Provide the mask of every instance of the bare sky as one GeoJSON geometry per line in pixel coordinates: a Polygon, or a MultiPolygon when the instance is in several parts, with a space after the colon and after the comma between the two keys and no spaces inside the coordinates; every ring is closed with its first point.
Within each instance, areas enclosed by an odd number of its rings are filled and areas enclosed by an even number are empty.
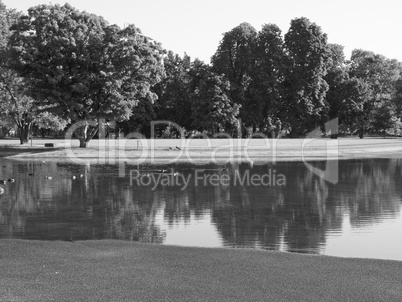
{"type": "MultiPolygon", "coordinates": [[[[259,31],[262,25],[268,23],[273,23],[279,26],[284,35],[289,28],[291,20],[298,17],[306,17],[320,26],[327,35],[329,43],[335,43],[345,46],[345,53],[348,60],[352,50],[356,48],[373,51],[389,58],[394,58],[402,62],[402,0],[383,0],[379,1],[365,0],[252,0],[245,1],[235,0],[226,1],[220,0],[187,1],[181,0],[119,0],[109,1],[72,0],[66,1],[77,9],[103,16],[110,23],[115,23],[122,27],[126,23],[132,23],[141,29],[144,34],[162,43],[163,47],[181,55],[185,52],[193,58],[197,57],[208,63],[216,50],[223,33],[228,31],[243,22],[248,22],[259,31]]],[[[40,4],[49,4],[50,2],[35,0],[2,0],[7,7],[26,12],[28,8],[40,4]]],[[[52,0],[53,4],[58,3],[63,4],[66,2],[52,0]]]]}

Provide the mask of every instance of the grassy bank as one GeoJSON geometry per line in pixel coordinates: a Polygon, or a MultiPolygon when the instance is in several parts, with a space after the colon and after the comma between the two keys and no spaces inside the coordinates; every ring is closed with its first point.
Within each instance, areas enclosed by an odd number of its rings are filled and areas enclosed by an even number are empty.
{"type": "Polygon", "coordinates": [[[0,240],[0,301],[402,301],[402,262],[362,259],[351,259],[251,250],[217,249],[194,248],[154,245],[120,241],[50,242],[11,240],[0,240]]]}

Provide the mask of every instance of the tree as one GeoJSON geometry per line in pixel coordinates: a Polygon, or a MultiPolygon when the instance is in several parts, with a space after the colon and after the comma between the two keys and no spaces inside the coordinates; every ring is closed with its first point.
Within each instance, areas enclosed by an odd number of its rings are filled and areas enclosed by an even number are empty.
{"type": "Polygon", "coordinates": [[[2,68],[0,76],[0,92],[2,96],[0,104],[0,114],[2,119],[8,119],[17,126],[19,135],[20,143],[23,144],[28,142],[28,137],[34,118],[33,108],[35,107],[35,101],[26,95],[26,91],[23,79],[17,76],[11,71],[2,68]]]}
{"type": "Polygon", "coordinates": [[[251,108],[258,108],[258,104],[255,104],[255,99],[247,91],[251,82],[250,72],[254,66],[254,50],[256,45],[257,33],[255,29],[248,23],[242,23],[228,32],[224,33],[223,38],[216,52],[211,59],[213,70],[218,74],[224,74],[227,80],[229,80],[231,89],[230,94],[231,99],[237,104],[242,105],[242,109],[240,115],[246,127],[256,125],[253,116],[257,109],[251,112],[251,108]]]}
{"type": "Polygon", "coordinates": [[[193,120],[192,127],[198,131],[208,130],[213,134],[222,131],[237,129],[238,125],[237,117],[239,113],[240,105],[233,103],[229,96],[230,87],[230,83],[223,78],[223,76],[219,76],[209,71],[207,71],[199,82],[192,97],[192,118],[193,120]]]}
{"type": "Polygon", "coordinates": [[[328,90],[326,93],[326,101],[329,107],[328,114],[328,119],[331,120],[339,117],[340,111],[341,106],[343,101],[347,98],[347,86],[349,79],[348,69],[346,64],[344,55],[343,46],[336,44],[328,44],[329,58],[327,68],[327,73],[324,78],[328,85],[328,90]]]}
{"type": "Polygon", "coordinates": [[[1,99],[0,104],[0,115],[3,120],[7,120],[17,126],[20,140],[20,144],[28,143],[28,135],[34,120],[34,110],[36,103],[33,99],[28,96],[28,90],[29,86],[23,78],[18,76],[14,71],[9,68],[9,49],[7,46],[8,40],[11,34],[9,28],[17,21],[21,14],[13,9],[7,9],[6,6],[0,3],[0,59],[0,95],[1,99]]]}
{"type": "Polygon", "coordinates": [[[367,123],[371,109],[367,101],[369,93],[369,88],[368,84],[361,80],[355,77],[352,78],[342,83],[343,92],[341,104],[338,111],[341,125],[346,128],[351,136],[355,131],[359,131],[359,135],[362,139],[363,135],[362,130],[367,123]]]}
{"type": "Polygon", "coordinates": [[[251,83],[248,90],[250,95],[255,101],[251,103],[245,103],[243,110],[249,115],[249,119],[255,118],[253,123],[258,124],[259,132],[280,132],[282,122],[285,118],[284,96],[285,64],[285,57],[283,41],[279,27],[273,24],[266,24],[258,34],[257,39],[257,44],[254,53],[255,61],[254,66],[250,72],[251,78],[251,83]],[[250,105],[254,105],[254,108],[250,107],[250,105]]]}
{"type": "Polygon", "coordinates": [[[82,121],[84,125],[77,134],[80,141],[80,147],[86,147],[88,142],[98,132],[98,127],[91,127],[88,121],[105,119],[121,121],[126,120],[131,116],[133,108],[142,100],[147,99],[152,102],[156,100],[156,95],[150,88],[163,78],[163,68],[161,55],[163,52],[159,44],[142,35],[140,30],[132,25],[122,29],[115,25],[110,25],[101,17],[74,9],[68,4],[62,5],[39,5],[28,10],[28,15],[20,18],[17,24],[12,27],[14,31],[10,39],[12,49],[13,67],[22,77],[29,78],[32,89],[31,95],[45,104],[51,106],[56,114],[62,117],[69,118],[74,122],[82,121]]]}
{"type": "Polygon", "coordinates": [[[402,63],[399,63],[399,74],[400,74],[398,79],[394,84],[395,89],[394,92],[393,101],[396,111],[397,116],[401,118],[402,118],[402,63]]]}
{"type": "Polygon", "coordinates": [[[385,135],[394,132],[395,125],[399,121],[395,113],[395,108],[393,102],[386,102],[376,109],[373,113],[371,122],[369,126],[369,132],[374,133],[385,135]]]}
{"type": "Polygon", "coordinates": [[[192,121],[191,116],[190,87],[189,83],[191,79],[189,74],[191,67],[191,58],[185,54],[183,58],[173,52],[169,51],[167,55],[164,59],[164,65],[166,76],[163,81],[160,82],[155,89],[158,93],[157,110],[159,119],[171,121],[188,130],[191,129],[191,125],[192,121]]]}
{"type": "Polygon", "coordinates": [[[358,49],[354,49],[352,53],[351,59],[350,76],[358,79],[367,85],[367,91],[363,106],[364,110],[363,112],[364,116],[360,121],[359,126],[360,126],[359,133],[360,138],[363,138],[366,129],[382,130],[374,128],[384,123],[379,121],[378,119],[383,119],[384,116],[392,116],[394,108],[392,101],[395,94],[395,84],[400,76],[400,64],[395,60],[390,60],[383,56],[371,52],[358,49]],[[384,112],[388,110],[388,114],[384,112]]]}
{"type": "Polygon", "coordinates": [[[134,132],[138,132],[147,137],[149,137],[151,132],[151,122],[156,119],[157,114],[156,113],[155,106],[156,104],[146,99],[138,103],[129,119],[121,122],[117,122],[117,129],[114,130],[118,132],[122,130],[126,136],[127,135],[134,132]]]}
{"type": "Polygon", "coordinates": [[[17,126],[19,138],[21,144],[26,144],[31,133],[33,125],[36,124],[41,128],[46,129],[53,129],[57,131],[62,130],[65,128],[69,121],[59,117],[48,111],[49,107],[40,105],[39,102],[29,96],[29,85],[24,78],[19,77],[11,70],[2,68],[0,76],[0,92],[3,96],[0,105],[0,117],[7,120],[17,126]]]}
{"type": "Polygon", "coordinates": [[[288,58],[288,68],[285,82],[287,93],[287,114],[292,136],[300,136],[306,134],[322,124],[328,107],[325,101],[325,96],[328,89],[328,86],[324,79],[327,71],[328,52],[327,43],[327,37],[315,23],[311,23],[306,17],[293,19],[289,30],[285,35],[285,47],[288,58]]]}
{"type": "Polygon", "coordinates": [[[41,112],[36,116],[35,121],[39,129],[50,129],[56,131],[61,131],[65,129],[68,123],[68,121],[61,118],[47,111],[43,111],[45,112],[41,112]]]}

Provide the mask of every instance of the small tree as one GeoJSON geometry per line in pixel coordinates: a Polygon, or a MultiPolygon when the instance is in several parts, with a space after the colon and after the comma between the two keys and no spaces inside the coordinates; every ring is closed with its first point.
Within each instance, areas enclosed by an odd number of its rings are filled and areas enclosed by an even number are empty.
{"type": "Polygon", "coordinates": [[[26,91],[23,79],[17,76],[12,72],[6,72],[3,68],[0,77],[0,93],[2,97],[0,104],[0,115],[2,119],[9,119],[17,126],[20,143],[24,144],[28,142],[28,136],[32,126],[35,116],[35,109],[36,103],[33,99],[26,95],[26,91]]]}
{"type": "Polygon", "coordinates": [[[28,142],[28,135],[33,122],[36,103],[28,94],[29,84],[15,72],[9,68],[10,58],[9,48],[6,46],[11,33],[9,29],[18,19],[21,14],[12,9],[8,9],[0,2],[0,25],[1,29],[0,34],[0,109],[0,118],[16,125],[18,130],[20,143],[23,144],[28,142]]]}
{"type": "Polygon", "coordinates": [[[56,132],[64,130],[68,124],[69,121],[67,120],[62,119],[58,116],[46,111],[47,112],[42,112],[37,115],[35,121],[39,129],[50,129],[56,131],[56,132]]]}

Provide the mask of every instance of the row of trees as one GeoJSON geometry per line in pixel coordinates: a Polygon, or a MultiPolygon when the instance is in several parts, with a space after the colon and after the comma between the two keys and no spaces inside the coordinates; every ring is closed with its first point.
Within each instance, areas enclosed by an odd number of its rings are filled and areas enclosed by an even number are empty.
{"type": "MultiPolygon", "coordinates": [[[[327,37],[317,25],[304,18],[291,20],[290,28],[284,36],[275,24],[266,24],[258,33],[249,23],[242,23],[225,34],[209,64],[165,51],[160,44],[145,36],[133,24],[123,28],[109,24],[101,17],[77,10],[69,5],[40,5],[30,8],[26,16],[0,4],[0,94],[1,123],[12,122],[18,126],[21,143],[27,142],[27,133],[34,122],[44,128],[63,129],[69,124],[81,121],[82,125],[76,133],[82,148],[98,132],[101,120],[117,121],[118,127],[127,133],[134,131],[149,132],[150,121],[157,119],[169,120],[185,128],[188,133],[201,132],[212,134],[222,131],[251,135],[254,131],[276,136],[286,132],[292,137],[303,136],[331,119],[339,117],[343,131],[353,134],[358,132],[361,138],[365,132],[383,132],[400,127],[402,91],[402,63],[368,51],[354,50],[350,60],[345,60],[342,46],[327,43],[327,37]]],[[[163,130],[165,135],[173,135],[168,128],[163,130]]]]}
{"type": "Polygon", "coordinates": [[[357,133],[362,138],[365,132],[376,133],[395,132],[397,127],[401,131],[402,81],[402,64],[396,60],[392,60],[372,52],[357,49],[353,51],[350,61],[346,59],[341,45],[327,43],[327,37],[317,25],[304,18],[291,20],[290,30],[283,37],[280,30],[275,24],[267,24],[258,32],[249,24],[243,23],[226,33],[211,60],[211,65],[206,65],[196,60],[192,63],[188,57],[181,58],[170,53],[165,59],[165,68],[167,75],[159,94],[159,116],[176,122],[188,129],[213,131],[220,130],[227,130],[231,127],[242,126],[243,135],[249,135],[257,131],[269,135],[278,135],[285,132],[292,137],[303,136],[332,119],[339,118],[342,131],[351,134],[357,133]],[[236,124],[239,117],[242,125],[236,124]]]}

